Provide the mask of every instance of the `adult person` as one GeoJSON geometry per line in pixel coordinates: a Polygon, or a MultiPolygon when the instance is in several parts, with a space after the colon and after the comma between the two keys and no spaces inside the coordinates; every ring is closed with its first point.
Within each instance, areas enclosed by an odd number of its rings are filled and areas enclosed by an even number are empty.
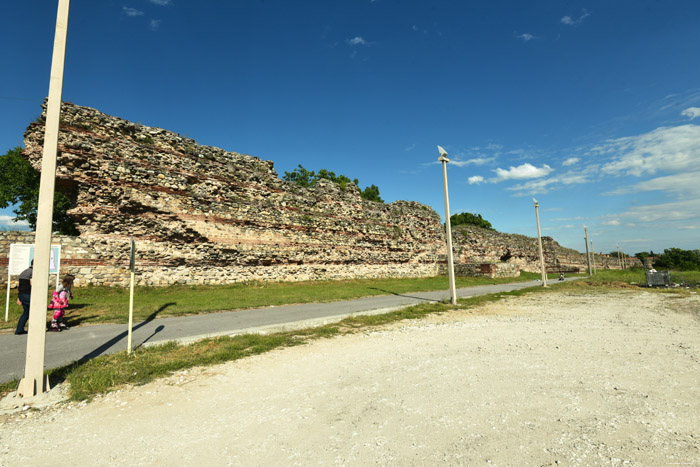
{"type": "Polygon", "coordinates": [[[25,334],[28,332],[24,328],[29,316],[32,283],[33,271],[33,260],[32,260],[29,268],[28,268],[21,272],[19,276],[18,297],[18,304],[21,304],[23,308],[23,313],[20,318],[15,333],[17,335],[25,334]]]}

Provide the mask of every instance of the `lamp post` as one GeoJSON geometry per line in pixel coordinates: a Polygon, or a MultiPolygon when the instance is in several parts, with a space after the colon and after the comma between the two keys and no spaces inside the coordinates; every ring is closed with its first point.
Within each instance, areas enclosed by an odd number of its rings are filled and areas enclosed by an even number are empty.
{"type": "Polygon", "coordinates": [[[586,253],[587,257],[588,272],[588,276],[591,277],[592,276],[591,259],[589,248],[589,244],[587,228],[588,227],[584,226],[585,236],[586,253]]]}
{"type": "Polygon", "coordinates": [[[534,197],[533,200],[536,213],[537,230],[538,238],[538,247],[540,263],[541,268],[542,286],[547,288],[547,279],[543,251],[541,236],[539,216],[538,210],[539,206],[538,202],[534,197]]]}
{"type": "Polygon", "coordinates": [[[621,256],[619,244],[617,245],[618,261],[619,265],[621,270],[625,268],[624,267],[622,260],[622,256],[621,256]]]}
{"type": "Polygon", "coordinates": [[[18,386],[18,394],[24,397],[32,397],[50,389],[48,375],[44,375],[44,363],[47,299],[53,206],[54,191],[62,92],[63,76],[70,0],[59,0],[50,78],[46,120],[35,237],[34,264],[27,345],[25,373],[18,386]]]}
{"type": "Polygon", "coordinates": [[[440,155],[438,159],[442,164],[444,191],[446,225],[448,273],[450,293],[451,303],[456,306],[457,303],[456,288],[455,284],[453,254],[450,216],[446,164],[450,161],[447,157],[447,152],[442,147],[438,145],[438,150],[440,155]]]}

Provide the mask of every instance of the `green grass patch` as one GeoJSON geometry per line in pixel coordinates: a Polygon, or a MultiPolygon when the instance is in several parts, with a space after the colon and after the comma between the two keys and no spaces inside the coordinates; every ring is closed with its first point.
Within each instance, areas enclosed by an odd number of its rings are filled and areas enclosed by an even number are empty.
{"type": "MultiPolygon", "coordinates": [[[[146,287],[135,287],[134,318],[135,322],[161,317],[176,316],[302,303],[318,303],[352,299],[363,297],[448,289],[448,278],[439,276],[423,278],[396,278],[295,282],[254,282],[212,286],[198,285],[194,286],[146,287]]],[[[105,323],[128,323],[129,288],[103,287],[90,287],[74,288],[74,296],[66,313],[66,319],[69,326],[105,323]]],[[[523,272],[519,278],[488,278],[456,277],[457,288],[491,284],[508,283],[538,279],[541,275],[523,272]]],[[[0,329],[10,329],[15,327],[23,308],[16,304],[16,290],[12,290],[10,298],[10,317],[8,322],[0,321],[0,329]]],[[[557,275],[550,275],[553,280],[557,275]]]]}

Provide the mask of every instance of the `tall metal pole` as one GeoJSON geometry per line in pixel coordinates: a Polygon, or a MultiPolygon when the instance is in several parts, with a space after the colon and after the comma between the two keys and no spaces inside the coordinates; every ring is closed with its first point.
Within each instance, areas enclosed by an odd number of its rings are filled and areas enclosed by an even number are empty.
{"type": "Polygon", "coordinates": [[[590,243],[590,247],[591,255],[592,260],[593,274],[597,274],[597,268],[595,258],[595,251],[593,246],[593,242],[591,239],[590,243]]]}
{"type": "Polygon", "coordinates": [[[534,205],[536,213],[537,228],[539,257],[540,261],[542,286],[547,288],[547,278],[545,265],[544,260],[543,249],[541,237],[540,225],[538,209],[539,208],[539,204],[537,200],[533,198],[534,205]]]}
{"type": "Polygon", "coordinates": [[[587,227],[584,226],[585,236],[586,252],[587,258],[588,272],[588,276],[591,277],[592,275],[591,262],[591,258],[589,250],[589,243],[588,236],[587,227]]]}
{"type": "Polygon", "coordinates": [[[63,79],[69,8],[70,0],[59,0],[50,78],[39,194],[35,239],[34,262],[26,359],[25,374],[18,387],[18,394],[24,397],[32,397],[50,389],[48,375],[44,375],[44,361],[47,303],[47,294],[49,283],[49,270],[54,190],[63,79]]]}
{"type": "Polygon", "coordinates": [[[457,302],[456,289],[455,283],[452,241],[449,204],[448,187],[447,178],[446,165],[449,160],[447,157],[447,153],[442,147],[438,146],[440,156],[438,160],[442,162],[445,206],[447,255],[448,267],[448,273],[451,303],[456,306],[457,302]]]}

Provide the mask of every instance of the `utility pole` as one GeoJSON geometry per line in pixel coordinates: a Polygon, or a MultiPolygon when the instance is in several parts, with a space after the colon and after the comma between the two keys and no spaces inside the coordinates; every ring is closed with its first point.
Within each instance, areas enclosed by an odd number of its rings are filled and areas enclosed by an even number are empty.
{"type": "Polygon", "coordinates": [[[456,305],[457,301],[455,281],[452,243],[451,226],[449,206],[448,185],[447,180],[446,165],[450,160],[446,157],[447,153],[440,145],[438,148],[440,155],[438,160],[442,162],[444,189],[445,209],[446,225],[447,247],[448,274],[451,302],[452,305],[456,305]]]}
{"type": "Polygon", "coordinates": [[[587,257],[588,272],[588,276],[591,277],[592,275],[591,262],[591,258],[589,250],[589,244],[587,228],[588,227],[584,226],[585,236],[586,253],[587,257]]]}
{"type": "Polygon", "coordinates": [[[536,213],[537,228],[538,238],[538,246],[540,262],[541,270],[542,286],[547,288],[547,278],[543,252],[540,227],[539,215],[538,211],[539,205],[538,201],[534,197],[533,200],[536,213]]]}
{"type": "Polygon", "coordinates": [[[56,164],[60,118],[69,8],[70,0],[59,0],[50,78],[46,120],[35,237],[34,262],[26,358],[25,374],[19,383],[18,394],[24,397],[32,397],[50,389],[48,375],[44,375],[44,365],[47,301],[47,292],[49,284],[49,267],[52,227],[53,201],[54,197],[56,164]]]}
{"type": "Polygon", "coordinates": [[[624,269],[622,261],[622,257],[621,256],[619,244],[617,245],[618,261],[619,265],[621,270],[624,269]]]}

